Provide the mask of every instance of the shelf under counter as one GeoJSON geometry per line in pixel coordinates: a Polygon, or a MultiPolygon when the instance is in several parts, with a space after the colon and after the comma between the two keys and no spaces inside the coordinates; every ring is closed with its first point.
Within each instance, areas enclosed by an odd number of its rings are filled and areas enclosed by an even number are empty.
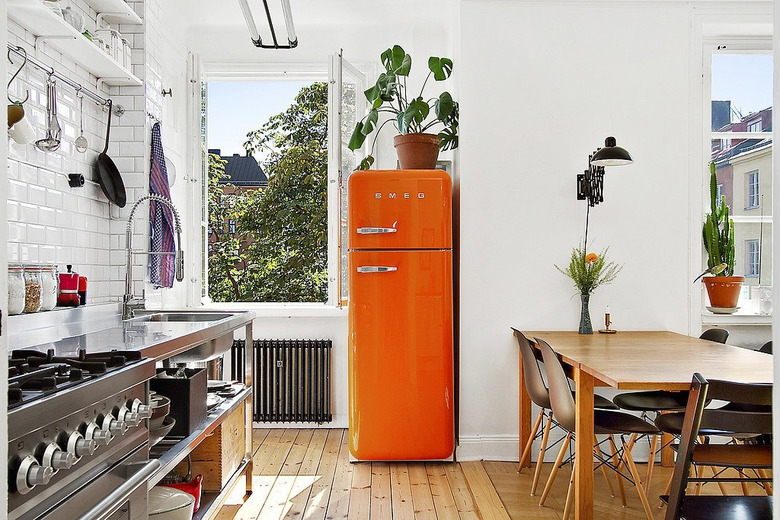
{"type": "MultiPolygon", "coordinates": [[[[245,401],[252,396],[252,388],[245,388],[232,398],[227,400],[209,412],[205,421],[200,424],[196,430],[187,437],[174,444],[157,458],[162,466],[149,478],[149,485],[150,489],[159,482],[181,462],[204,440],[234,411],[240,406],[244,406],[245,401]]],[[[155,458],[154,453],[159,451],[166,441],[164,440],[153,448],[151,458],[155,458]]],[[[242,463],[242,467],[246,467],[246,463],[242,463]]]]}

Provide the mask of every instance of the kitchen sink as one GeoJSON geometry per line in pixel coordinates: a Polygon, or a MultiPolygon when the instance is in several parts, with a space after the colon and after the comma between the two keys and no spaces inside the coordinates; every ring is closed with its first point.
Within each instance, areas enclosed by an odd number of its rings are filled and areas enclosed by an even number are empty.
{"type": "Polygon", "coordinates": [[[143,314],[133,319],[138,321],[153,322],[216,322],[234,316],[234,314],[226,313],[198,312],[156,312],[152,314],[143,314]]]}

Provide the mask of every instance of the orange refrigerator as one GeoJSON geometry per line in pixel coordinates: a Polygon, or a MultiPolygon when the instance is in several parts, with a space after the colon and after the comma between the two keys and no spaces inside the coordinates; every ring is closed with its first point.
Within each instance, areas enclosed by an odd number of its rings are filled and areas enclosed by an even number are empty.
{"type": "Polygon", "coordinates": [[[351,455],[358,460],[438,460],[450,458],[454,450],[453,313],[451,182],[447,172],[436,170],[392,170],[388,171],[357,171],[351,175],[348,186],[349,346],[349,437],[351,455]]]}

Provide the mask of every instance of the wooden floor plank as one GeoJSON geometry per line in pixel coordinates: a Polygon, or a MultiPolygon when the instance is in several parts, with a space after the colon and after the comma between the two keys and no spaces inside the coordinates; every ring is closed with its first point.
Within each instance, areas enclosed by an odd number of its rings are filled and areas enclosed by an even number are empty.
{"type": "Polygon", "coordinates": [[[370,520],[392,520],[391,490],[391,484],[390,471],[388,463],[382,462],[375,462],[371,464],[372,473],[371,488],[370,520]]]}
{"type": "Polygon", "coordinates": [[[424,463],[410,463],[408,467],[415,517],[420,520],[436,520],[436,512],[427,473],[425,467],[424,463]]]}
{"type": "Polygon", "coordinates": [[[415,509],[412,500],[412,492],[410,482],[408,465],[405,463],[390,463],[391,485],[391,492],[393,520],[414,520],[415,516],[415,509]]]}
{"type": "Polygon", "coordinates": [[[306,507],[311,491],[311,487],[318,478],[317,472],[322,456],[328,434],[328,430],[324,429],[316,429],[312,436],[290,493],[290,506],[284,518],[300,518],[306,507]]]}
{"type": "Polygon", "coordinates": [[[321,461],[317,470],[318,480],[312,484],[311,493],[305,508],[304,518],[314,520],[323,520],[325,519],[334,477],[338,461],[338,456],[344,431],[339,429],[330,429],[328,435],[323,452],[321,461]]]}
{"type": "Polygon", "coordinates": [[[277,477],[288,455],[297,434],[296,430],[279,429],[270,431],[266,437],[264,442],[256,452],[253,458],[254,463],[253,470],[253,492],[244,502],[234,516],[234,520],[255,520],[262,509],[265,502],[273,487],[277,477]]]}
{"type": "Polygon", "coordinates": [[[472,495],[470,491],[464,474],[460,464],[445,464],[444,466],[448,481],[461,519],[468,520],[481,520],[472,495]]]}
{"type": "Polygon", "coordinates": [[[370,518],[371,498],[371,463],[366,462],[352,464],[353,473],[350,494],[349,520],[364,520],[370,518]]]}
{"type": "Polygon", "coordinates": [[[461,463],[461,466],[478,511],[483,520],[510,520],[509,516],[506,512],[500,498],[493,485],[485,469],[480,461],[461,463]]]}
{"type": "Polygon", "coordinates": [[[350,504],[350,494],[352,482],[352,476],[353,468],[349,461],[349,452],[348,435],[344,434],[341,441],[333,483],[326,513],[327,520],[340,519],[348,519],[350,504]]]}
{"type": "Polygon", "coordinates": [[[437,520],[455,520],[459,518],[457,507],[442,463],[428,463],[425,466],[436,515],[437,520]]]}
{"type": "Polygon", "coordinates": [[[280,520],[291,506],[289,499],[297,476],[313,434],[313,430],[307,429],[297,430],[297,435],[261,511],[257,518],[261,520],[280,520]]]}

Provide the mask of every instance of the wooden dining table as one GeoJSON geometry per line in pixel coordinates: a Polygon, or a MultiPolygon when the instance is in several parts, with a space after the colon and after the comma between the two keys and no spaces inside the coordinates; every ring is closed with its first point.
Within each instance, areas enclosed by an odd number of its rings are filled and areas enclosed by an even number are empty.
{"type": "MultiPolygon", "coordinates": [[[[772,355],[725,344],[721,344],[667,331],[620,331],[615,334],[581,334],[571,331],[523,331],[526,337],[543,339],[558,353],[564,364],[571,367],[576,391],[576,415],[575,446],[577,454],[592,454],[594,442],[594,387],[610,387],[622,390],[689,390],[693,374],[699,372],[706,378],[727,380],[746,383],[773,383],[772,355]]],[[[594,461],[592,456],[579,457],[575,469],[575,519],[590,520],[594,518],[593,503],[593,481],[594,461]]],[[[531,424],[531,402],[524,385],[522,363],[519,363],[520,391],[520,450],[530,434],[531,424]]]]}

